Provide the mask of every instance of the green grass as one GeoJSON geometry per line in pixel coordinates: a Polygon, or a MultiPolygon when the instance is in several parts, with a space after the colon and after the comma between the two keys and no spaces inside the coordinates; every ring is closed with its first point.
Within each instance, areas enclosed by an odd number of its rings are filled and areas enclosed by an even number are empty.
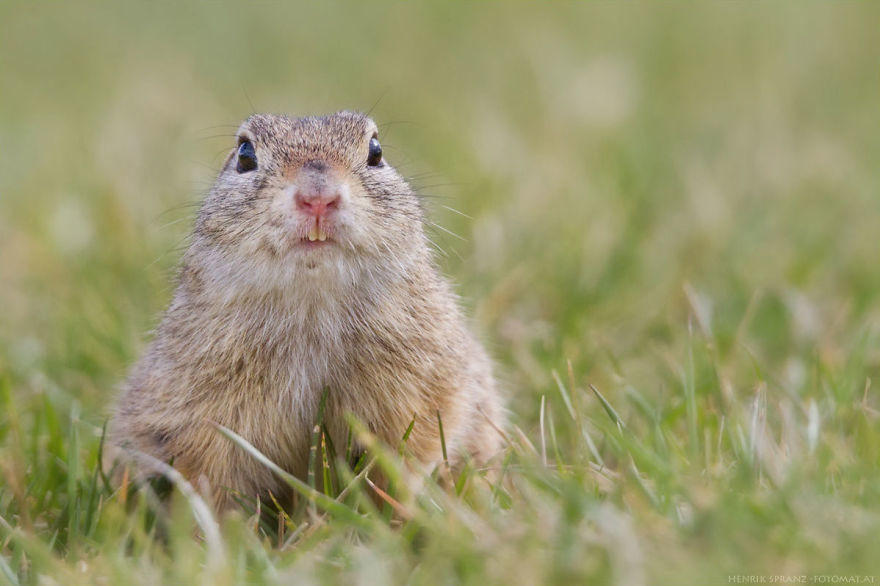
{"type": "MultiPolygon", "coordinates": [[[[864,3],[652,6],[325,3],[297,7],[273,3],[45,4],[5,1],[0,9],[0,583],[505,583],[728,584],[731,575],[880,576],[880,405],[874,381],[880,380],[880,136],[877,130],[877,9],[864,3]],[[172,477],[167,512],[148,490],[133,496],[109,489],[97,466],[103,426],[116,392],[170,296],[174,272],[198,200],[211,183],[236,126],[252,110],[303,114],[372,107],[388,157],[425,195],[439,258],[496,360],[511,409],[508,448],[492,475],[468,468],[446,492],[428,482],[423,496],[391,492],[398,514],[366,497],[365,481],[316,430],[313,475],[297,484],[301,502],[286,519],[243,512],[219,524],[192,487],[172,477]]],[[[401,469],[393,446],[373,464],[393,478],[401,469]]]]}

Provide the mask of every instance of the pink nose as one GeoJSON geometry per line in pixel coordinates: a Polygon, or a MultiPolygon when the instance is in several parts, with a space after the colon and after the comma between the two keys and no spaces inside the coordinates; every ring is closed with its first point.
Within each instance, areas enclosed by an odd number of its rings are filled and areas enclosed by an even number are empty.
{"type": "Polygon", "coordinates": [[[318,217],[326,215],[328,211],[338,208],[340,199],[339,192],[328,192],[323,190],[307,191],[298,190],[295,195],[295,202],[297,209],[311,216],[318,217]]]}

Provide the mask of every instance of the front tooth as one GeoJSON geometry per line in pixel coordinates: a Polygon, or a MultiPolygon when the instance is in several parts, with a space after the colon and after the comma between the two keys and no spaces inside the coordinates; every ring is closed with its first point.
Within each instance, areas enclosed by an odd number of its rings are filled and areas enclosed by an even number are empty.
{"type": "Polygon", "coordinates": [[[327,236],[325,232],[321,229],[318,232],[318,240],[322,242],[325,241],[327,236]]]}
{"type": "Polygon", "coordinates": [[[311,227],[310,233],[309,231],[308,237],[310,241],[314,241],[318,239],[319,235],[319,231],[317,225],[318,224],[316,224],[311,227]]]}

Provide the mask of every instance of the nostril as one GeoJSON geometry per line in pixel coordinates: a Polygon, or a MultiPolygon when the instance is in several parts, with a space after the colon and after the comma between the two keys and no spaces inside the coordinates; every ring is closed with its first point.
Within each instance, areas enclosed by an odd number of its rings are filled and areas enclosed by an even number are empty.
{"type": "Polygon", "coordinates": [[[338,193],[305,193],[297,191],[294,198],[296,207],[299,210],[310,215],[316,216],[323,215],[327,210],[334,209],[338,209],[341,199],[338,193]]]}
{"type": "Polygon", "coordinates": [[[297,192],[294,197],[296,208],[301,210],[306,211],[310,210],[312,206],[310,201],[306,198],[299,192],[297,192]]]}

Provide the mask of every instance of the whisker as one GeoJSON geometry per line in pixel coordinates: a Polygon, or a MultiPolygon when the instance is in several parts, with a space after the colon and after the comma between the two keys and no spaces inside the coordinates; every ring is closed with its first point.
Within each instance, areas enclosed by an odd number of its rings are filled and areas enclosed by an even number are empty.
{"type": "Polygon", "coordinates": [[[462,241],[467,242],[465,238],[452,231],[447,229],[439,224],[431,221],[429,221],[429,224],[458,239],[462,241]]]}
{"type": "Polygon", "coordinates": [[[187,216],[187,217],[180,218],[176,220],[166,223],[158,228],[158,230],[163,230],[173,225],[175,225],[182,222],[191,220],[191,218],[187,216]]]}
{"type": "Polygon", "coordinates": [[[194,202],[189,202],[170,207],[159,214],[154,218],[154,221],[160,220],[165,216],[170,213],[184,209],[193,209],[197,208],[201,206],[201,201],[192,201],[194,202]]]}
{"type": "Polygon", "coordinates": [[[202,128],[195,132],[201,132],[223,128],[229,128],[238,129],[239,125],[227,124],[220,124],[218,125],[214,125],[202,128]]]}
{"type": "Polygon", "coordinates": [[[404,125],[408,124],[413,125],[418,125],[418,123],[413,121],[402,120],[398,120],[394,121],[390,121],[381,123],[376,126],[381,129],[392,126],[399,125],[404,125]]]}
{"type": "Polygon", "coordinates": [[[441,254],[445,257],[448,258],[449,256],[447,252],[436,242],[428,236],[426,234],[425,237],[432,246],[441,254]]]}
{"type": "Polygon", "coordinates": [[[425,184],[423,185],[419,184],[418,187],[420,189],[432,189],[438,187],[461,187],[467,185],[466,183],[447,182],[445,183],[425,184]]]}
{"type": "Polygon", "coordinates": [[[221,138],[235,138],[237,134],[219,134],[201,137],[194,140],[201,140],[199,141],[221,138]]]}
{"type": "Polygon", "coordinates": [[[177,253],[186,248],[187,247],[180,247],[181,244],[186,241],[190,238],[190,234],[188,234],[181,239],[170,249],[162,253],[146,266],[145,268],[150,268],[167,256],[173,253],[177,253]]]}
{"type": "Polygon", "coordinates": [[[422,198],[434,200],[451,200],[455,199],[454,196],[449,195],[433,194],[418,192],[418,196],[422,198]]]}
{"type": "Polygon", "coordinates": [[[444,205],[439,203],[440,207],[460,215],[468,219],[473,220],[473,217],[472,217],[467,214],[449,206],[444,205]]]}

